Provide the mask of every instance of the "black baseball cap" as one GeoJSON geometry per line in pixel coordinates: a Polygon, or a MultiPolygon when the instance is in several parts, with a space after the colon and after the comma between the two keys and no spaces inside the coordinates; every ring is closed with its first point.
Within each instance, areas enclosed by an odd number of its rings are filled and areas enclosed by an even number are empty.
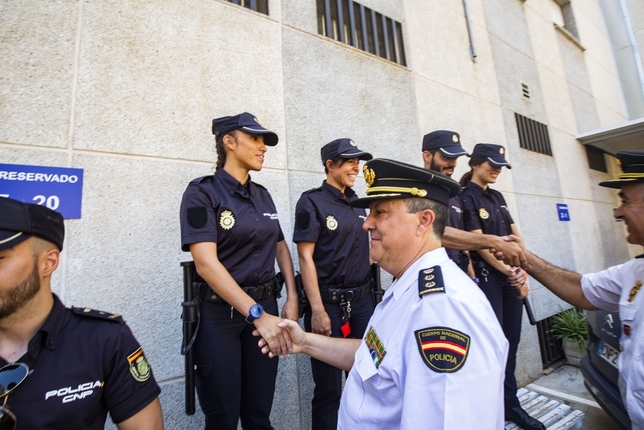
{"type": "Polygon", "coordinates": [[[65,231],[63,219],[62,215],[44,206],[20,202],[16,200],[8,198],[0,198],[0,250],[8,249],[17,245],[33,236],[41,238],[54,244],[62,252],[65,231]]]}
{"type": "Polygon", "coordinates": [[[346,138],[340,138],[328,143],[321,148],[321,157],[323,164],[328,160],[333,160],[339,158],[347,159],[358,158],[361,160],[370,160],[373,158],[371,154],[359,149],[353,140],[346,138]]]}
{"type": "Polygon", "coordinates": [[[253,134],[264,135],[264,141],[267,146],[275,146],[278,142],[278,138],[277,134],[267,129],[260,125],[256,117],[250,113],[245,112],[234,116],[229,116],[213,119],[212,124],[212,132],[217,137],[238,129],[253,134]]]}
{"type": "Polygon", "coordinates": [[[447,205],[449,198],[454,197],[461,189],[460,184],[448,177],[432,170],[389,159],[374,159],[363,165],[363,172],[367,185],[366,196],[351,202],[351,206],[364,208],[368,207],[371,201],[385,199],[395,199],[417,197],[429,199],[447,205]]]}
{"type": "Polygon", "coordinates": [[[492,165],[496,167],[502,167],[504,166],[511,169],[511,165],[507,161],[504,156],[505,152],[505,148],[501,145],[485,143],[478,143],[474,148],[471,154],[471,158],[485,158],[492,165]]]}
{"type": "Polygon", "coordinates": [[[437,130],[426,134],[423,138],[422,147],[422,151],[439,150],[444,157],[449,158],[457,158],[464,155],[470,155],[462,148],[459,134],[455,132],[447,130],[437,130]]]}
{"type": "Polygon", "coordinates": [[[617,152],[616,156],[618,164],[624,172],[618,176],[618,179],[606,181],[599,183],[600,186],[612,188],[621,188],[624,184],[644,182],[644,150],[632,150],[628,151],[621,151],[617,152]]]}

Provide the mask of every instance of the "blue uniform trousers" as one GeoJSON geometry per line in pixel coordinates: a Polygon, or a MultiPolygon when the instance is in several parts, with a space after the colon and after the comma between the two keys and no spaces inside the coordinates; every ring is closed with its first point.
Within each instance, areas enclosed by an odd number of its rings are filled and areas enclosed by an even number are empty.
{"type": "MultiPolygon", "coordinates": [[[[205,415],[206,421],[205,430],[218,429],[236,430],[240,417],[243,429],[247,430],[264,429],[271,429],[270,416],[273,400],[278,364],[278,358],[272,359],[262,353],[258,345],[259,338],[252,335],[255,326],[247,323],[243,315],[234,310],[231,317],[231,307],[225,303],[217,304],[202,302],[200,307],[201,319],[199,330],[194,346],[194,357],[196,368],[195,383],[200,405],[205,415]]],[[[258,301],[267,313],[277,315],[278,308],[275,296],[258,301]]]]}
{"type": "MultiPolygon", "coordinates": [[[[337,429],[338,412],[342,390],[342,370],[315,359],[311,358],[311,366],[313,378],[315,383],[314,394],[312,402],[312,430],[333,430],[337,429]]],[[[369,294],[351,303],[350,327],[352,331],[347,338],[361,339],[366,331],[368,321],[373,313],[374,307],[372,295],[369,294]]],[[[342,324],[342,311],[339,304],[324,303],[324,307],[331,321],[331,336],[338,338],[343,337],[340,328],[342,324]]],[[[304,316],[305,330],[311,333],[311,312],[309,307],[304,316]]]]}
{"type": "Polygon", "coordinates": [[[505,409],[521,406],[516,394],[517,386],[515,375],[516,363],[516,356],[520,340],[523,308],[523,300],[518,298],[520,292],[508,282],[507,276],[485,264],[485,267],[488,271],[487,278],[481,272],[482,270],[479,263],[474,265],[477,278],[479,279],[479,286],[489,301],[509,343],[509,351],[505,371],[504,394],[505,409]]]}

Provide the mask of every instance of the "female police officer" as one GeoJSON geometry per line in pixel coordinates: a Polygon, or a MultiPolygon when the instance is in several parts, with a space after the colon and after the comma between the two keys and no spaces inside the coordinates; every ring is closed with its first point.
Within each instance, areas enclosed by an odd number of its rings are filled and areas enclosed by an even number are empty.
{"type": "MultiPolygon", "coordinates": [[[[470,253],[480,287],[490,302],[510,344],[505,373],[504,392],[505,418],[514,422],[523,429],[545,429],[542,423],[528,415],[521,407],[516,395],[517,387],[514,373],[516,366],[516,355],[520,339],[523,298],[527,296],[526,273],[523,269],[508,266],[497,260],[487,251],[470,253]]],[[[465,229],[472,232],[505,236],[512,234],[520,236],[501,193],[492,189],[487,185],[495,183],[503,166],[511,168],[504,156],[505,149],[500,145],[480,143],[476,145],[472,153],[469,163],[472,169],[461,178],[461,184],[464,188],[461,195],[463,214],[465,229]]]]}
{"type": "Polygon", "coordinates": [[[242,113],[234,116],[214,119],[212,129],[215,136],[218,159],[215,174],[193,180],[186,189],[181,206],[182,250],[191,252],[195,262],[197,273],[204,282],[200,294],[202,301],[200,308],[201,322],[195,343],[196,387],[201,407],[206,417],[206,429],[236,429],[240,418],[244,429],[272,429],[269,417],[274,393],[277,365],[260,352],[252,332],[255,327],[277,355],[285,355],[290,341],[278,324],[276,295],[281,287],[273,268],[276,259],[286,281],[288,297],[281,316],[297,320],[297,305],[291,257],[280,227],[275,206],[267,190],[250,180],[249,171],[261,171],[267,146],[275,146],[278,141],[277,135],[261,126],[252,114],[242,113]]]}
{"type": "MultiPolygon", "coordinates": [[[[337,139],[323,146],[321,150],[321,157],[327,176],[321,187],[303,193],[296,206],[296,224],[293,239],[297,244],[302,278],[309,304],[305,314],[305,327],[307,331],[328,336],[360,339],[363,335],[374,308],[370,270],[368,233],[362,228],[366,215],[365,209],[351,208],[350,203],[358,198],[352,189],[359,171],[360,160],[372,160],[371,154],[360,150],[351,139],[337,139]]],[[[342,370],[312,358],[311,365],[315,386],[312,408],[312,430],[333,430],[337,428],[338,411],[342,389],[342,370]]]]}

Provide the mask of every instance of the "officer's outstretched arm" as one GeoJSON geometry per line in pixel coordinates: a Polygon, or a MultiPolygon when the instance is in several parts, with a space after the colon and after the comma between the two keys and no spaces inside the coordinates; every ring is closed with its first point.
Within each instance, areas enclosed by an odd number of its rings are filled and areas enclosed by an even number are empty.
{"type": "Polygon", "coordinates": [[[164,428],[162,411],[159,399],[158,397],[136,414],[128,419],[117,424],[117,428],[120,430],[161,430],[164,428]]]}
{"type": "Polygon", "coordinates": [[[526,263],[526,259],[524,251],[522,247],[519,243],[504,240],[503,237],[486,234],[477,234],[461,230],[449,226],[445,228],[442,240],[442,245],[450,249],[465,250],[480,250],[493,248],[497,250],[503,257],[504,262],[510,266],[519,266],[523,267],[526,263]]]}
{"type": "MultiPolygon", "coordinates": [[[[294,354],[303,353],[328,364],[348,372],[353,365],[355,354],[360,344],[361,339],[354,339],[336,338],[305,332],[296,322],[289,320],[284,320],[278,326],[287,329],[291,339],[292,347],[289,351],[290,354],[294,354]]],[[[276,356],[269,349],[264,339],[260,339],[258,344],[264,354],[268,353],[270,357],[276,356]]],[[[255,331],[252,333],[259,337],[259,332],[255,331]]]]}
{"type": "Polygon", "coordinates": [[[525,268],[529,274],[539,281],[547,288],[563,300],[581,309],[592,310],[598,309],[585,297],[581,285],[581,275],[555,266],[538,257],[530,252],[526,252],[528,264],[525,268]]]}

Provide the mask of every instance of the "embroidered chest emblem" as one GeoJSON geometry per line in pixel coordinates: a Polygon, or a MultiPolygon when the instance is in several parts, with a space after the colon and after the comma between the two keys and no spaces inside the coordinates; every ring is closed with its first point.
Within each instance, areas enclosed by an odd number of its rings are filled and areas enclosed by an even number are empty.
{"type": "Polygon", "coordinates": [[[220,218],[220,222],[219,220],[220,225],[224,230],[228,230],[232,228],[235,224],[235,218],[233,214],[230,210],[225,210],[221,213],[220,218]]]}
{"type": "Polygon", "coordinates": [[[480,208],[479,211],[479,217],[484,220],[489,218],[489,214],[486,210],[485,208],[480,208]]]}
{"type": "Polygon", "coordinates": [[[127,357],[129,363],[130,371],[135,380],[140,382],[144,382],[150,378],[151,374],[151,370],[146,358],[141,347],[139,347],[136,351],[127,357]]]}
{"type": "Polygon", "coordinates": [[[471,339],[469,335],[453,329],[445,327],[431,327],[415,331],[415,335],[420,354],[426,365],[433,371],[439,373],[452,373],[458,371],[465,363],[469,350],[471,339]]]}
{"type": "Polygon", "coordinates": [[[628,301],[632,303],[639,292],[642,286],[642,281],[638,279],[635,284],[630,291],[628,301]]]}
{"type": "Polygon", "coordinates": [[[338,227],[338,222],[336,218],[332,215],[328,215],[326,218],[326,226],[328,230],[335,231],[338,227]]]}
{"type": "Polygon", "coordinates": [[[375,330],[371,325],[364,338],[364,340],[367,346],[371,357],[373,361],[376,368],[378,368],[382,362],[386,354],[386,350],[375,330]]]}

